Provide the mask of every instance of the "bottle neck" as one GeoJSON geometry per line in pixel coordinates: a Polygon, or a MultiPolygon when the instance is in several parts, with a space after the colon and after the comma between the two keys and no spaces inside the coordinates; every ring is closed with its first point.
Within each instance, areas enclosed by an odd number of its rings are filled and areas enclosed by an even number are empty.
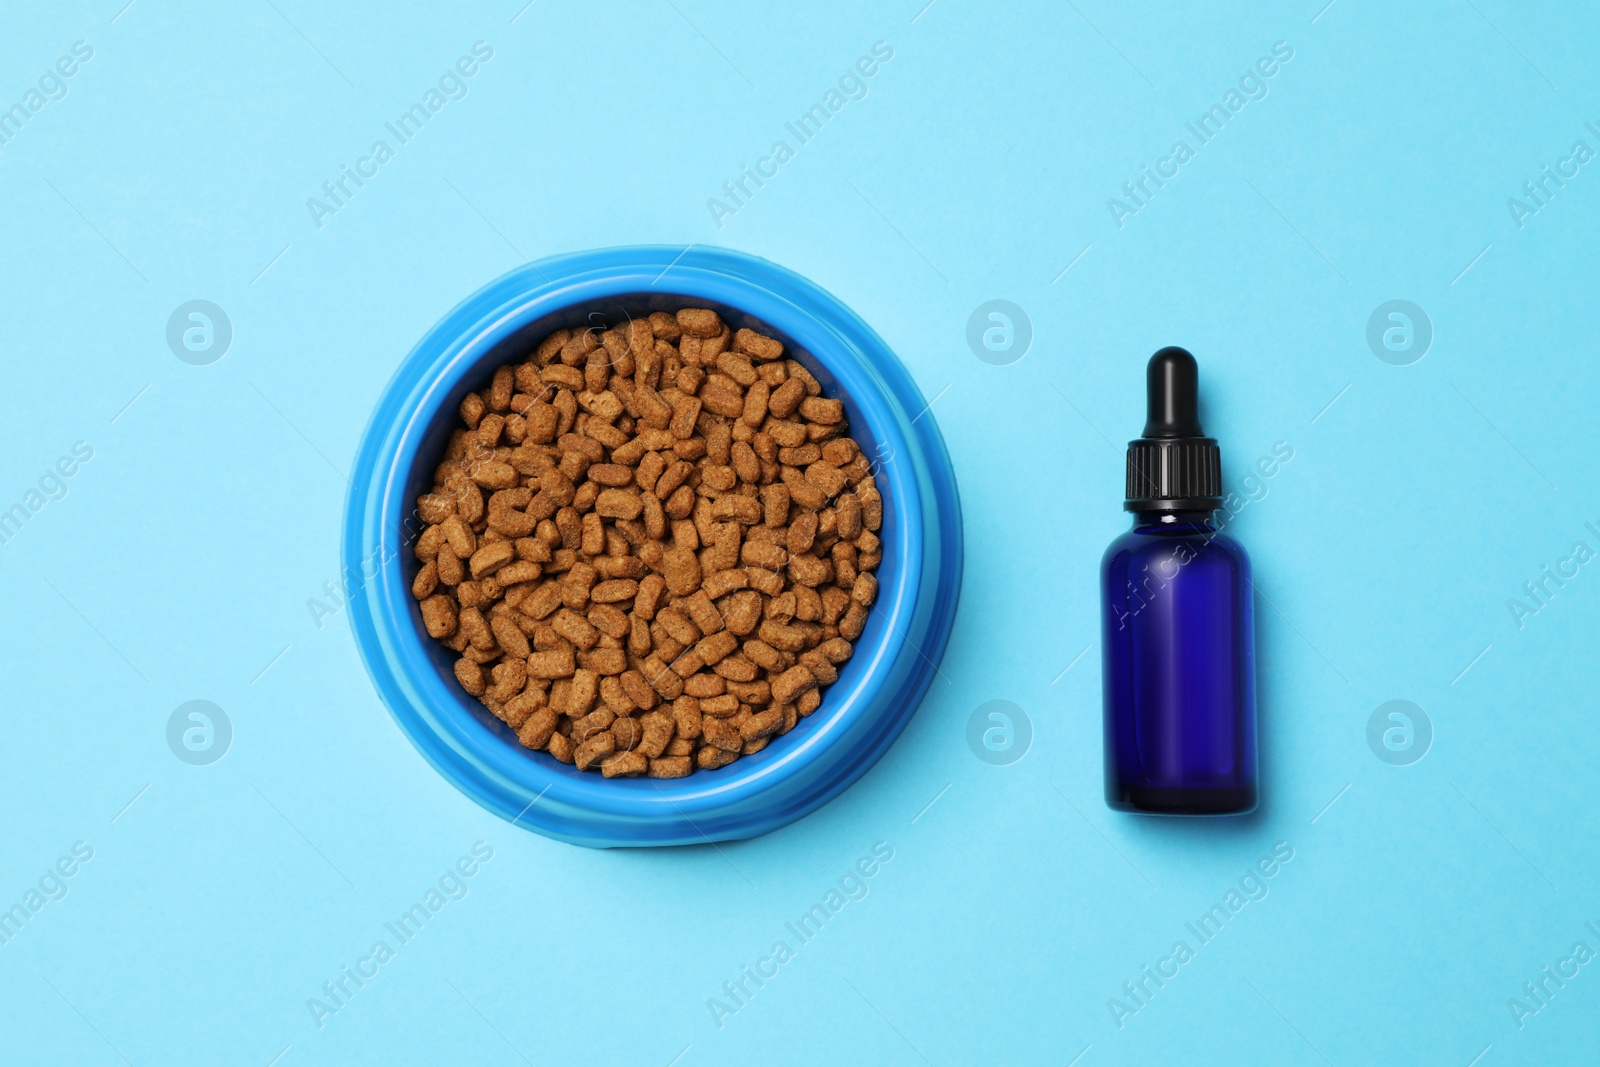
{"type": "Polygon", "coordinates": [[[1145,511],[1135,512],[1133,523],[1135,529],[1178,530],[1204,532],[1214,532],[1211,521],[1213,512],[1200,510],[1187,510],[1185,511],[1145,511]]]}

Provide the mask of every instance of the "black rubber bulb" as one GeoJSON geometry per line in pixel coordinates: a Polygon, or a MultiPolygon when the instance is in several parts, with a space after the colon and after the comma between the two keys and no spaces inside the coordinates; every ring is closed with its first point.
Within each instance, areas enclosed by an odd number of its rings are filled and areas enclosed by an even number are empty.
{"type": "Polygon", "coordinates": [[[1161,349],[1150,358],[1147,373],[1148,416],[1142,435],[1146,438],[1203,437],[1198,412],[1198,372],[1196,360],[1186,349],[1173,346],[1161,349]]]}

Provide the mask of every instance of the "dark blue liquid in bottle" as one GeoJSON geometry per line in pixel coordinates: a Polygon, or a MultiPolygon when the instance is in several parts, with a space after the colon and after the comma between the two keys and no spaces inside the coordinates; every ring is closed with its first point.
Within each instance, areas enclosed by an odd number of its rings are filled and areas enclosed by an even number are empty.
{"type": "Polygon", "coordinates": [[[1134,512],[1134,528],[1111,543],[1102,563],[1106,802],[1114,809],[1155,814],[1245,814],[1257,804],[1256,715],[1254,673],[1253,593],[1248,557],[1240,544],[1213,528],[1210,515],[1220,504],[1220,454],[1215,441],[1202,435],[1197,412],[1198,371],[1192,356],[1182,349],[1166,348],[1152,357],[1149,368],[1150,415],[1142,438],[1129,443],[1127,509],[1134,512]]]}

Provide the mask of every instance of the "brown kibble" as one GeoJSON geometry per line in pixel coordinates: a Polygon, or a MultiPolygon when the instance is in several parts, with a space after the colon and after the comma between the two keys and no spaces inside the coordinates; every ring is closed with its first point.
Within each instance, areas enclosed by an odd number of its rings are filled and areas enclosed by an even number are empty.
{"type": "Polygon", "coordinates": [[[643,509],[643,503],[638,493],[630,489],[614,488],[600,490],[594,506],[596,514],[606,519],[636,519],[643,509]]]}
{"type": "Polygon", "coordinates": [[[608,605],[636,599],[640,583],[629,579],[613,579],[598,583],[589,592],[589,600],[596,605],[608,605]]]}
{"type": "Polygon", "coordinates": [[[639,670],[628,670],[619,676],[619,681],[630,700],[640,707],[647,710],[652,708],[658,703],[658,695],[639,670]]]}
{"type": "Polygon", "coordinates": [[[627,670],[627,654],[620,648],[613,648],[603,645],[598,648],[591,648],[585,653],[578,653],[578,665],[607,677],[613,677],[627,670]]]}
{"type": "Polygon", "coordinates": [[[693,674],[684,680],[684,693],[690,697],[701,698],[708,698],[722,695],[726,690],[726,680],[714,674],[702,671],[693,674]]]}
{"type": "Polygon", "coordinates": [[[651,758],[660,757],[675,735],[676,725],[674,718],[661,712],[652,711],[645,714],[637,720],[640,726],[641,734],[637,744],[639,751],[651,758]]]}
{"type": "Polygon", "coordinates": [[[806,632],[803,628],[771,620],[767,620],[760,625],[758,633],[761,640],[782,651],[799,652],[807,646],[806,632]]]}
{"type": "Polygon", "coordinates": [[[784,526],[788,521],[790,498],[787,486],[781,483],[772,483],[761,488],[765,524],[775,528],[784,526]]]}
{"type": "Polygon", "coordinates": [[[547,742],[546,749],[554,759],[562,763],[572,765],[575,761],[575,747],[570,738],[558,732],[553,732],[547,742]]]}
{"type": "Polygon", "coordinates": [[[682,693],[682,680],[658,655],[651,655],[644,660],[642,673],[651,687],[665,699],[674,700],[682,693]]]}
{"type": "Polygon", "coordinates": [[[860,500],[854,493],[847,492],[840,496],[835,507],[835,532],[843,539],[850,540],[858,537],[863,528],[863,515],[860,500]]]}
{"type": "Polygon", "coordinates": [[[788,561],[788,553],[784,547],[770,542],[747,540],[741,545],[740,560],[748,566],[777,571],[788,561]]]}
{"type": "Polygon", "coordinates": [[[693,740],[701,736],[703,725],[703,717],[696,698],[683,696],[675,700],[671,706],[671,714],[675,723],[677,737],[693,740]]]}
{"type": "Polygon", "coordinates": [[[752,682],[756,679],[758,671],[756,665],[741,655],[735,654],[729,656],[717,663],[713,669],[719,675],[730,681],[744,683],[752,682]]]}
{"type": "Polygon", "coordinates": [[[411,550],[418,562],[409,585],[428,635],[451,649],[458,684],[513,730],[526,748],[607,777],[679,778],[753,756],[814,712],[850,657],[876,598],[884,503],[870,460],[846,433],[844,406],[777,340],[749,327],[734,328],[709,308],[685,308],[620,323],[553,332],[521,359],[495,368],[489,381],[463,398],[428,491],[415,500],[422,529],[411,550]]]}
{"type": "Polygon", "coordinates": [[[630,714],[638,709],[637,704],[629,697],[618,676],[602,676],[599,682],[599,698],[606,707],[619,715],[630,714]]]}
{"type": "Polygon", "coordinates": [[[863,488],[857,488],[862,508],[862,520],[866,530],[876,533],[880,529],[883,516],[883,499],[875,486],[868,485],[863,488]]]}
{"type": "Polygon", "coordinates": [[[795,412],[806,395],[805,383],[797,379],[791,379],[772,391],[768,401],[768,411],[778,419],[786,419],[795,412]]]}
{"type": "Polygon", "coordinates": [[[738,728],[725,719],[708,717],[703,720],[702,735],[709,744],[726,751],[738,753],[744,742],[738,728]]]}
{"type": "Polygon", "coordinates": [[[413,547],[413,554],[420,562],[434,559],[441,547],[447,543],[442,527],[438,525],[427,527],[417,539],[413,547]]]}
{"type": "Polygon", "coordinates": [[[649,574],[640,580],[639,587],[633,606],[633,613],[647,620],[653,619],[666,592],[666,582],[659,574],[649,574]]]}
{"type": "Polygon", "coordinates": [[[791,703],[803,692],[816,687],[817,679],[806,667],[797,665],[777,677],[772,683],[772,692],[773,700],[778,703],[791,703]]]}
{"type": "Polygon", "coordinates": [[[685,335],[700,338],[709,338],[719,335],[723,328],[721,320],[717,313],[708,309],[688,308],[680,310],[676,313],[676,323],[685,335]]]}
{"type": "Polygon", "coordinates": [[[551,680],[570,677],[575,669],[574,654],[569,650],[551,650],[529,654],[527,665],[531,677],[551,680]]]}
{"type": "Polygon", "coordinates": [[[814,649],[801,654],[800,659],[800,665],[810,672],[820,686],[832,685],[837,681],[838,671],[832,662],[818,650],[814,649]]]}
{"type": "Polygon", "coordinates": [[[600,765],[603,776],[607,778],[618,777],[630,777],[644,774],[652,762],[642,753],[630,751],[622,751],[603,759],[600,765]]]}
{"type": "Polygon", "coordinates": [[[729,750],[713,745],[707,744],[698,750],[696,756],[696,762],[699,768],[706,770],[717,769],[728,765],[738,758],[740,749],[729,750]]]}
{"type": "Polygon", "coordinates": [[[783,724],[784,717],[783,708],[775,705],[764,711],[754,714],[739,727],[740,736],[745,742],[753,741],[768,737],[778,731],[783,724]]]}
{"type": "Polygon", "coordinates": [[[725,626],[730,633],[740,636],[745,636],[752,632],[759,623],[762,606],[760,595],[754,591],[743,590],[730,597],[729,603],[723,614],[725,626]]]}
{"type": "Polygon", "coordinates": [[[820,586],[832,578],[832,568],[828,562],[809,555],[792,555],[787,568],[787,572],[791,579],[799,585],[810,587],[820,586]]]}
{"type": "Polygon", "coordinates": [[[560,717],[553,708],[543,707],[533,711],[518,730],[518,739],[526,747],[533,750],[538,750],[545,747],[551,738],[560,717]]]}
{"type": "Polygon", "coordinates": [[[803,418],[815,423],[832,424],[840,422],[844,416],[842,401],[809,396],[800,402],[798,409],[803,418]]]}
{"type": "Polygon", "coordinates": [[[518,610],[523,614],[535,620],[544,619],[562,605],[562,586],[559,582],[550,581],[540,586],[518,603],[518,610]]]}
{"type": "Polygon", "coordinates": [[[867,613],[867,609],[857,602],[853,602],[838,623],[839,636],[853,642],[859,638],[864,629],[867,613]]]}
{"type": "Polygon", "coordinates": [[[532,653],[526,636],[506,613],[494,617],[490,623],[490,628],[497,644],[504,653],[514,657],[518,660],[524,660],[532,653]]]}
{"type": "MultiPolygon", "coordinates": [[[[602,708],[591,712],[585,712],[571,717],[575,719],[571,727],[570,735],[575,742],[582,742],[610,729],[617,716],[608,708],[602,708]]],[[[570,695],[568,701],[570,706],[570,695]]]]}
{"type": "Polygon", "coordinates": [[[686,755],[680,756],[663,756],[649,760],[648,776],[652,778],[667,779],[687,777],[693,769],[693,764],[690,757],[686,755]]]}
{"type": "Polygon", "coordinates": [[[475,579],[484,577],[493,573],[515,558],[514,544],[507,541],[499,541],[486,544],[473,553],[469,562],[471,573],[475,579]]]}
{"type": "Polygon", "coordinates": [[[462,400],[458,410],[463,422],[470,428],[475,429],[489,408],[482,397],[475,393],[468,393],[462,400]]]}
{"type": "Polygon", "coordinates": [[[457,586],[464,580],[466,572],[459,557],[448,543],[441,546],[433,561],[438,580],[448,586],[457,586]]]}
{"type": "Polygon", "coordinates": [[[447,595],[432,595],[419,604],[425,627],[430,636],[437,639],[447,637],[456,632],[458,619],[455,601],[447,595]]]}
{"type": "Polygon", "coordinates": [[[455,662],[454,673],[457,680],[470,695],[480,696],[486,691],[486,684],[481,665],[463,656],[455,662]]]}
{"type": "MultiPolygon", "coordinates": [[[[563,709],[569,716],[577,717],[588,714],[593,706],[598,695],[598,673],[590,669],[581,667],[575,669],[569,682],[563,709]]],[[[608,709],[599,709],[609,718],[613,713],[608,709]]]]}
{"type": "Polygon", "coordinates": [[[456,504],[453,497],[442,493],[430,493],[419,496],[417,508],[418,516],[426,524],[438,524],[455,515],[456,504]]]}
{"type": "Polygon", "coordinates": [[[615,744],[613,736],[608,732],[602,732],[579,744],[573,754],[574,765],[580,770],[586,770],[614,752],[615,744]]]}
{"type": "Polygon", "coordinates": [[[667,591],[677,596],[686,596],[699,587],[701,579],[701,570],[699,561],[692,551],[676,548],[671,548],[664,551],[661,568],[667,591]]]}
{"type": "Polygon", "coordinates": [[[535,711],[548,706],[548,694],[542,687],[544,683],[536,682],[505,703],[503,710],[505,721],[515,729],[520,729],[535,711]]]}
{"type": "Polygon", "coordinates": [[[471,529],[460,516],[451,516],[439,526],[443,536],[456,556],[461,559],[468,559],[476,550],[478,542],[471,529]]]}
{"type": "Polygon", "coordinates": [[[463,607],[459,613],[458,625],[461,632],[473,646],[483,651],[487,651],[495,647],[494,639],[486,621],[478,609],[471,607],[463,607]]]}
{"type": "Polygon", "coordinates": [[[740,328],[735,335],[734,342],[735,349],[759,360],[775,360],[782,356],[784,348],[781,342],[746,328],[740,328]]]}
{"type": "Polygon", "coordinates": [[[644,729],[639,720],[625,715],[619,717],[612,723],[610,728],[615,741],[616,750],[620,752],[630,751],[636,747],[643,738],[644,729]]]}
{"type": "Polygon", "coordinates": [[[560,636],[569,641],[580,650],[592,649],[599,641],[599,631],[587,619],[568,608],[564,608],[551,620],[551,628],[560,636]]]}
{"type": "Polygon", "coordinates": [[[417,573],[412,584],[412,591],[414,598],[420,601],[427,599],[434,591],[439,583],[437,567],[436,562],[429,560],[417,573]]]}
{"type": "Polygon", "coordinates": [[[700,590],[714,600],[736,590],[743,590],[749,585],[748,576],[743,568],[733,567],[706,574],[700,590]]]}
{"type": "Polygon", "coordinates": [[[832,663],[837,664],[847,661],[853,655],[853,647],[849,641],[836,637],[823,642],[817,649],[832,663]]]}

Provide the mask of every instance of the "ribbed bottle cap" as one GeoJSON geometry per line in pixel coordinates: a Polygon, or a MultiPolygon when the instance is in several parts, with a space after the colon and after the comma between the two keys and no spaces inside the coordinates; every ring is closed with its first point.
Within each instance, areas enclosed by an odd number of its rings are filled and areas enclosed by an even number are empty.
{"type": "Polygon", "coordinates": [[[1149,362],[1147,374],[1148,417],[1143,436],[1128,443],[1125,510],[1138,512],[1161,511],[1211,511],[1222,504],[1220,450],[1216,440],[1203,435],[1198,415],[1198,368],[1193,356],[1183,348],[1167,347],[1157,352],[1149,362]]]}

